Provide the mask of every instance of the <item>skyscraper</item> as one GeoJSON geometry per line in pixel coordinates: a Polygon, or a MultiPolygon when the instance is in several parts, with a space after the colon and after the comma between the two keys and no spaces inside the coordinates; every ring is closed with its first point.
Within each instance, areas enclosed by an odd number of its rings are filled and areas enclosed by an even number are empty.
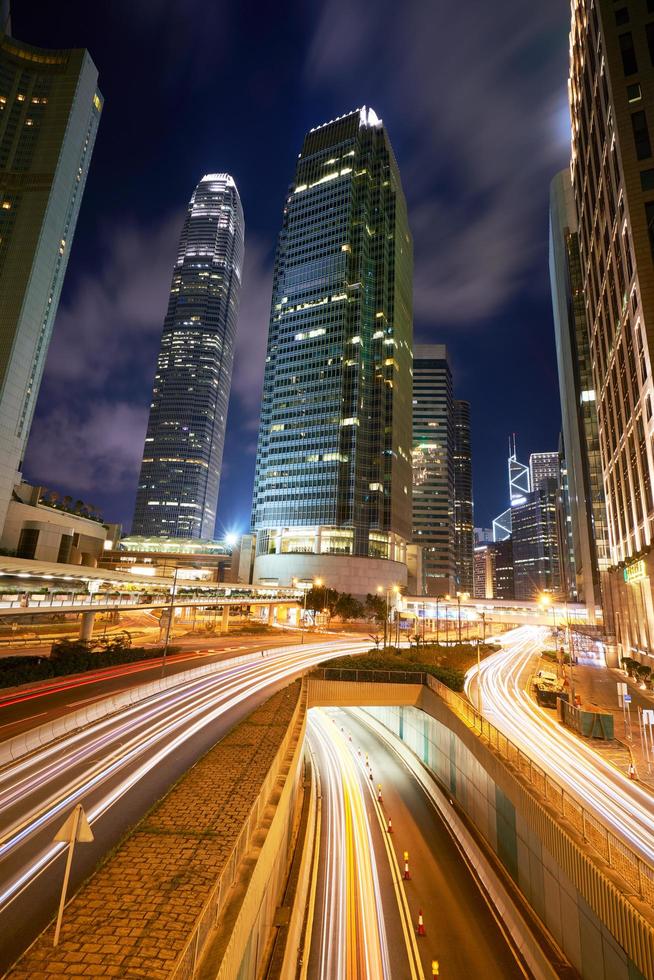
{"type": "Polygon", "coordinates": [[[654,435],[651,350],[654,339],[654,158],[650,130],[654,100],[654,11],[651,3],[630,2],[619,9],[609,0],[578,0],[573,4],[570,43],[570,101],[572,132],[571,177],[578,223],[579,250],[593,378],[592,391],[596,394],[600,449],[608,515],[610,551],[607,594],[603,595],[608,629],[615,628],[619,655],[639,657],[654,653],[654,609],[652,583],[654,571],[653,531],[654,517],[652,439],[654,435]]]}
{"type": "Polygon", "coordinates": [[[509,441],[508,473],[509,489],[509,500],[510,506],[492,521],[494,541],[500,541],[507,540],[512,534],[512,508],[526,502],[531,487],[530,482],[530,471],[528,466],[520,462],[517,458],[516,438],[514,434],[509,441]]]}
{"type": "Polygon", "coordinates": [[[470,415],[470,402],[456,399],[454,403],[454,540],[456,591],[473,594],[473,557],[474,535],[472,473],[470,415]]]}
{"type": "Polygon", "coordinates": [[[571,551],[576,591],[580,600],[585,601],[592,615],[601,598],[600,574],[607,570],[609,562],[607,518],[600,449],[597,402],[584,297],[577,220],[570,171],[566,170],[555,176],[550,189],[550,228],[549,259],[567,482],[567,492],[571,525],[571,551]]]}
{"type": "Polygon", "coordinates": [[[456,592],[455,537],[455,420],[451,370],[445,346],[433,344],[414,346],[413,378],[413,540],[423,548],[423,566],[424,592],[429,595],[442,595],[456,592]]]}
{"type": "Polygon", "coordinates": [[[131,534],[206,539],[214,535],[227,412],[230,392],[244,250],[244,221],[240,198],[233,178],[227,174],[210,174],[203,177],[191,197],[181,234],[158,358],[131,534]]]}
{"type": "Polygon", "coordinates": [[[255,479],[252,524],[258,535],[254,580],[287,582],[319,574],[332,586],[361,594],[406,578],[406,544],[411,538],[412,244],[398,167],[384,126],[371,109],[362,108],[311,130],[305,137],[285,206],[276,255],[255,479]]]}
{"type": "Polygon", "coordinates": [[[546,452],[532,453],[529,460],[530,490],[538,489],[545,480],[552,480],[558,485],[560,478],[560,461],[558,451],[546,452]]]}
{"type": "Polygon", "coordinates": [[[29,434],[100,117],[103,101],[97,89],[98,73],[86,50],[45,50],[20,42],[3,32],[8,12],[3,4],[0,45],[0,529],[4,522],[13,487],[19,481],[25,446],[29,434]]]}
{"type": "Polygon", "coordinates": [[[527,493],[525,501],[512,508],[512,539],[515,599],[536,599],[544,590],[558,595],[561,589],[561,576],[557,510],[558,486],[556,479],[543,478],[537,488],[527,493]]]}

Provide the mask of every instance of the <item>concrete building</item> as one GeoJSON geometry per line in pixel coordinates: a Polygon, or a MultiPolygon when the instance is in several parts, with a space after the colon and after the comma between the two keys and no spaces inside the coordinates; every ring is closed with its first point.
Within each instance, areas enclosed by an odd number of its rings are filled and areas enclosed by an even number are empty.
{"type": "Polygon", "coordinates": [[[456,591],[470,594],[473,590],[473,558],[474,534],[472,467],[470,405],[468,401],[456,399],[454,403],[454,547],[456,591]]]}
{"type": "Polygon", "coordinates": [[[0,23],[0,529],[5,522],[14,487],[19,484],[25,447],[30,430],[102,108],[102,98],[97,87],[98,73],[86,50],[46,50],[18,41],[4,32],[0,23]]]}
{"type": "Polygon", "coordinates": [[[515,599],[514,590],[513,553],[512,541],[510,538],[499,542],[488,542],[476,546],[474,550],[473,562],[474,574],[472,595],[476,598],[497,599],[515,599]]]}
{"type": "Polygon", "coordinates": [[[569,169],[555,176],[550,188],[550,224],[549,259],[563,433],[571,541],[568,547],[568,596],[585,602],[591,611],[601,601],[601,576],[609,567],[608,527],[600,448],[597,402],[585,305],[576,211],[569,169]]]}
{"type": "Polygon", "coordinates": [[[651,3],[628,2],[619,9],[609,0],[578,0],[573,4],[570,43],[570,103],[572,130],[571,178],[577,218],[580,262],[599,428],[599,442],[609,526],[610,564],[603,596],[606,618],[615,631],[619,655],[644,659],[654,656],[654,517],[653,396],[651,352],[654,341],[654,158],[650,127],[654,125],[654,10],[651,3]]]}
{"type": "Polygon", "coordinates": [[[244,221],[240,198],[233,178],[227,174],[208,174],[201,179],[191,198],[181,233],[155,375],[132,529],[134,535],[212,539],[214,534],[229,396],[230,393],[244,251],[244,221]]]}
{"type": "Polygon", "coordinates": [[[120,536],[120,525],[106,524],[97,516],[90,517],[91,509],[84,506],[80,500],[75,507],[70,497],[70,504],[55,497],[43,488],[21,483],[15,487],[7,509],[5,522],[0,540],[0,547],[4,553],[23,559],[95,567],[99,564],[107,549],[115,546],[120,536]]]}
{"type": "Polygon", "coordinates": [[[445,345],[418,345],[414,347],[413,372],[413,439],[412,454],[413,476],[413,540],[421,545],[423,552],[422,569],[425,595],[455,594],[456,590],[455,531],[455,426],[452,375],[445,345]]]}
{"type": "Polygon", "coordinates": [[[384,126],[372,109],[362,108],[311,130],[305,137],[285,204],[276,256],[253,499],[252,526],[257,535],[254,583],[288,584],[294,579],[322,578],[330,587],[360,595],[407,581],[406,546],[411,539],[412,243],[398,167],[384,126]]]}

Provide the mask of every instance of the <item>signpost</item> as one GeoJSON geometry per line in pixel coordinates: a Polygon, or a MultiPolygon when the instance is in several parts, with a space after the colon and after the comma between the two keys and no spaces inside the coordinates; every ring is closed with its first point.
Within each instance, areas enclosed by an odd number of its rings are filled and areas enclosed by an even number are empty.
{"type": "Polygon", "coordinates": [[[78,803],[54,837],[54,841],[68,843],[68,852],[54,938],[53,947],[58,945],[70,874],[75,844],[77,841],[84,842],[91,842],[95,839],[83,807],[78,803]]]}
{"type": "Polygon", "coordinates": [[[627,686],[626,682],[617,682],[617,692],[619,705],[623,710],[623,717],[625,728],[625,733],[628,740],[632,742],[630,707],[632,696],[627,690],[627,686]]]}

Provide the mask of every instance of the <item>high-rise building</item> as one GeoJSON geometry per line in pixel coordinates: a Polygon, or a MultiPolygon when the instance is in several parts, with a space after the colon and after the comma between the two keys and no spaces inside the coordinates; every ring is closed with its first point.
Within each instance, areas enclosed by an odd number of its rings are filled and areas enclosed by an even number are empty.
{"type": "Polygon", "coordinates": [[[254,580],[286,583],[319,575],[329,585],[361,595],[406,580],[406,546],[412,531],[411,481],[412,243],[398,167],[384,126],[371,109],[362,108],[311,130],[305,137],[285,204],[276,256],[254,489],[252,528],[258,533],[254,580]]]}
{"type": "Polygon", "coordinates": [[[581,274],[590,342],[590,355],[599,426],[599,441],[609,525],[610,565],[603,597],[607,627],[615,630],[620,656],[654,655],[653,549],[654,497],[652,346],[654,339],[654,159],[652,138],[654,95],[654,10],[651,4],[630,0],[619,9],[609,0],[578,0],[572,5],[570,80],[569,88],[572,130],[571,178],[577,215],[581,274]]]}
{"type": "Polygon", "coordinates": [[[8,8],[3,4],[0,43],[0,530],[4,521],[14,485],[19,482],[25,446],[29,434],[100,117],[103,101],[97,88],[98,72],[86,50],[45,50],[16,40],[2,29],[8,25],[8,8]]]}
{"type": "Polygon", "coordinates": [[[509,441],[508,471],[509,493],[509,500],[510,506],[492,521],[494,541],[508,540],[512,532],[512,508],[526,502],[531,487],[530,482],[530,467],[520,462],[517,458],[516,438],[514,434],[509,441]]]}
{"type": "Polygon", "coordinates": [[[473,558],[474,534],[471,443],[470,410],[470,402],[456,399],[454,403],[454,546],[456,583],[457,591],[472,594],[473,588],[473,558]]]}
{"type": "Polygon", "coordinates": [[[535,490],[539,488],[545,480],[554,480],[557,486],[560,480],[560,463],[558,450],[551,452],[531,453],[529,461],[530,485],[531,490],[535,490]]]}
{"type": "Polygon", "coordinates": [[[475,546],[494,541],[492,528],[474,527],[474,544],[475,546]]]}
{"type": "Polygon", "coordinates": [[[609,566],[608,529],[600,447],[597,402],[584,295],[577,221],[570,171],[565,169],[555,177],[550,187],[550,226],[549,259],[562,420],[570,523],[569,568],[566,576],[570,587],[574,573],[574,589],[579,600],[585,602],[592,616],[601,599],[600,576],[609,566]]]}
{"type": "Polygon", "coordinates": [[[422,547],[424,592],[429,595],[455,594],[456,589],[455,526],[455,452],[456,438],[452,376],[445,346],[433,344],[414,346],[413,376],[413,540],[422,547]]]}
{"type": "Polygon", "coordinates": [[[132,528],[133,535],[208,539],[213,538],[232,371],[244,250],[244,221],[240,198],[233,178],[227,174],[204,175],[191,196],[181,234],[157,363],[132,528]]]}
{"type": "Polygon", "coordinates": [[[474,550],[473,561],[474,574],[473,579],[473,594],[475,598],[498,599],[514,599],[513,551],[511,538],[502,541],[490,542],[476,546],[474,550]]]}
{"type": "Polygon", "coordinates": [[[515,599],[536,599],[543,591],[560,595],[561,579],[558,521],[557,517],[558,495],[558,483],[554,479],[544,478],[536,489],[529,492],[524,502],[512,508],[512,540],[515,599]]]}

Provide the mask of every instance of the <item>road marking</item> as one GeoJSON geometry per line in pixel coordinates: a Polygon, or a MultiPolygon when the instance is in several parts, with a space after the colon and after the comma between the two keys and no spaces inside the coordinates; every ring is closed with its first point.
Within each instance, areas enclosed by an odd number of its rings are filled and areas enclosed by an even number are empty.
{"type": "Polygon", "coordinates": [[[49,712],[42,712],[37,714],[24,718],[17,719],[16,721],[7,723],[0,725],[0,729],[17,725],[27,721],[30,721],[36,718],[41,717],[49,712]]]}

